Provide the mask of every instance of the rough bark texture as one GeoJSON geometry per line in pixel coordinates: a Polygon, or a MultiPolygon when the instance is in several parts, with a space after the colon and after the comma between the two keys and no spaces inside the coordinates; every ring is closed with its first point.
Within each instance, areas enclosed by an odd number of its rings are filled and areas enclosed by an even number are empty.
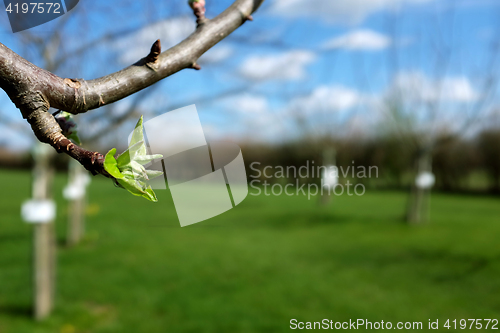
{"type": "MultiPolygon", "coordinates": [[[[103,154],[86,150],[74,144],[63,135],[60,126],[48,111],[52,107],[74,114],[83,113],[106,104],[112,103],[137,92],[185,68],[201,69],[195,62],[200,56],[248,20],[264,0],[237,0],[231,6],[218,16],[211,20],[205,19],[190,36],[177,45],[162,53],[159,39],[153,44],[150,54],[127,68],[103,77],[92,80],[62,78],[36,66],[18,55],[0,43],[0,85],[30,124],[37,138],[42,142],[52,145],[59,153],[63,152],[77,160],[88,170],[95,174],[100,173],[110,178],[103,168],[103,154]]],[[[199,8],[193,12],[199,18],[199,8]]]]}

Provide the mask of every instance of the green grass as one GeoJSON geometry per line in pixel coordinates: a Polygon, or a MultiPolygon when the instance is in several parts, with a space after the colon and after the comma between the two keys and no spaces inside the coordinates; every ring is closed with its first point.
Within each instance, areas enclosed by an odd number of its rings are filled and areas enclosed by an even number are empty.
{"type": "MultiPolygon", "coordinates": [[[[30,318],[31,283],[30,274],[31,228],[19,219],[20,203],[29,196],[29,176],[26,172],[0,171],[2,193],[0,200],[0,332],[66,332],[279,332],[290,331],[289,322],[293,317],[301,321],[317,321],[327,318],[337,321],[361,318],[373,321],[422,321],[425,328],[429,319],[438,320],[469,318],[500,318],[500,245],[500,203],[498,198],[473,196],[432,195],[432,222],[424,226],[408,226],[400,222],[406,203],[406,194],[395,192],[368,192],[362,197],[337,197],[329,207],[318,207],[317,201],[298,196],[286,197],[250,196],[235,209],[213,219],[180,229],[169,193],[158,191],[159,203],[154,204],[115,188],[109,180],[94,178],[90,188],[86,238],[82,244],[70,249],[60,246],[58,250],[57,300],[52,316],[38,324],[30,318]]],[[[54,189],[58,206],[57,228],[59,241],[63,243],[67,208],[60,194],[66,178],[59,174],[54,189]]]]}

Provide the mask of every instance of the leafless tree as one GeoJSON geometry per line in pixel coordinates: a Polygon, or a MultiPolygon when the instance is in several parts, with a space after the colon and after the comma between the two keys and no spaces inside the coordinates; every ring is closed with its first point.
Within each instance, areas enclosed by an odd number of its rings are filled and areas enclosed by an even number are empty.
{"type": "MultiPolygon", "coordinates": [[[[477,69],[472,96],[452,107],[447,100],[450,93],[446,80],[453,62],[463,59],[463,50],[455,35],[454,25],[442,25],[443,15],[449,15],[451,22],[455,14],[454,4],[448,8],[430,15],[426,25],[432,24],[433,34],[425,41],[418,41],[421,47],[418,55],[408,55],[399,41],[400,23],[413,24],[401,17],[397,19],[391,16],[387,29],[394,42],[388,53],[387,61],[388,75],[394,81],[382,104],[383,123],[385,128],[401,139],[414,156],[414,176],[432,173],[432,154],[435,149],[449,138],[455,136],[463,136],[466,132],[474,130],[479,121],[486,113],[495,97],[500,77],[499,68],[499,57],[500,45],[497,40],[492,40],[490,44],[485,43],[488,55],[486,61],[477,69]],[[425,79],[411,82],[407,79],[406,84],[398,85],[397,79],[402,67],[402,57],[411,57],[412,62],[431,67],[433,84],[425,92],[425,79]]],[[[406,217],[406,222],[417,224],[427,220],[429,216],[430,187],[420,186],[413,182],[408,202],[406,217]]],[[[415,25],[422,30],[421,21],[415,25]]]]}

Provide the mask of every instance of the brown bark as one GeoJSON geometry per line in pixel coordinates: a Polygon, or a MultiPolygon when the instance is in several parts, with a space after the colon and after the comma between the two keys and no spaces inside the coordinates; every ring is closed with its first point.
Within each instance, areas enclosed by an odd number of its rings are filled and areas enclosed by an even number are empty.
{"type": "Polygon", "coordinates": [[[63,152],[80,162],[88,170],[95,174],[99,173],[111,177],[103,168],[103,154],[86,150],[74,144],[63,135],[60,127],[49,111],[50,106],[74,114],[82,113],[119,100],[139,91],[185,68],[201,69],[196,62],[200,56],[248,20],[264,0],[237,0],[227,9],[212,20],[205,19],[190,36],[177,45],[162,53],[159,40],[153,44],[150,54],[127,68],[103,77],[92,80],[62,78],[34,65],[0,43],[0,88],[4,89],[10,98],[30,124],[38,140],[52,145],[59,153],[63,152]]]}

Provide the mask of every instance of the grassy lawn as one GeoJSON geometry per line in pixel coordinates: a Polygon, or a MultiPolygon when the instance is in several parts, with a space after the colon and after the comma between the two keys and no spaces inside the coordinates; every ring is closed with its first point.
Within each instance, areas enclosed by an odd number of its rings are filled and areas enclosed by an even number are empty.
{"type": "MultiPolygon", "coordinates": [[[[333,204],[325,208],[302,196],[282,197],[250,196],[235,209],[213,219],[181,229],[167,191],[157,192],[160,202],[153,204],[115,188],[109,180],[94,178],[90,188],[86,238],[81,245],[70,249],[60,246],[58,251],[57,302],[53,315],[43,322],[35,323],[30,318],[31,288],[30,271],[31,227],[20,220],[20,203],[30,196],[29,173],[1,170],[2,193],[0,203],[0,333],[49,332],[73,333],[80,332],[290,332],[289,323],[292,318],[302,321],[319,321],[326,318],[338,321],[361,318],[373,321],[422,321],[427,328],[428,319],[439,319],[441,325],[447,319],[500,318],[500,200],[494,197],[438,195],[432,197],[432,221],[429,225],[411,227],[401,223],[407,196],[397,192],[369,192],[361,197],[336,197],[333,204]]],[[[58,206],[57,228],[60,242],[64,240],[67,209],[60,193],[65,182],[65,175],[59,175],[54,189],[58,206]]]]}

